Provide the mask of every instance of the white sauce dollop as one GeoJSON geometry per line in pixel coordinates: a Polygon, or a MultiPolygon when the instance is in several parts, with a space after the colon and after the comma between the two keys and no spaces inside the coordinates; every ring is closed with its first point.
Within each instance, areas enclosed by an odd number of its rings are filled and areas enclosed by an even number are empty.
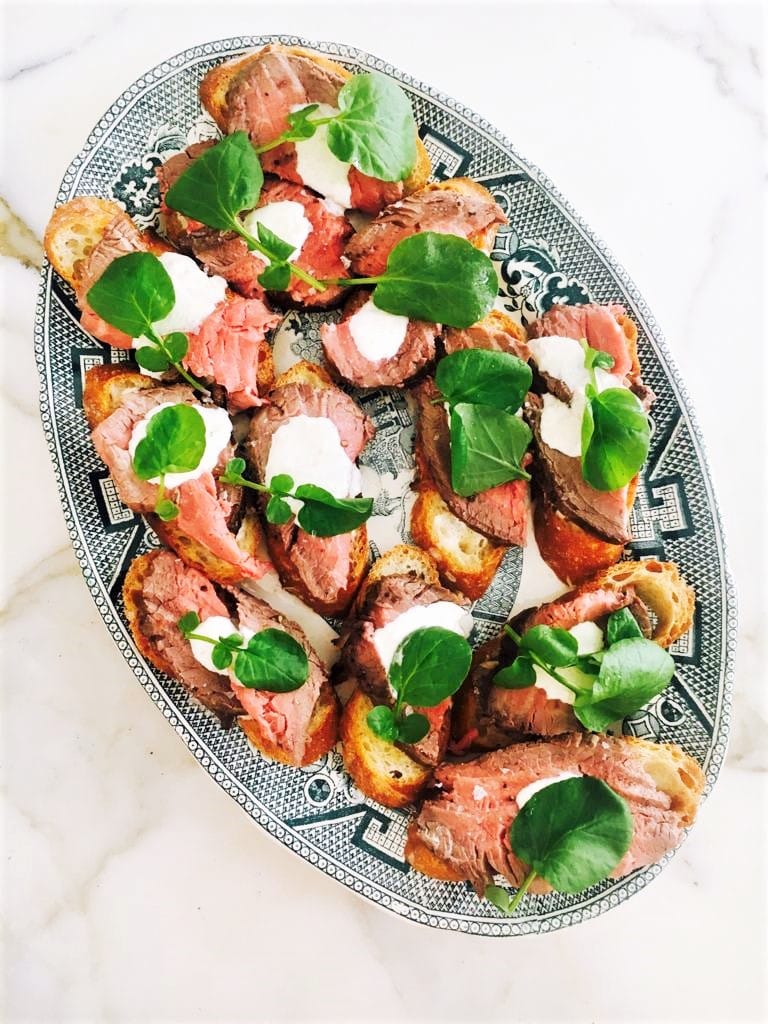
{"type": "MultiPolygon", "coordinates": [[[[584,655],[594,653],[602,649],[604,645],[604,638],[603,631],[593,622],[583,622],[573,627],[568,631],[577,639],[579,655],[584,655]]],[[[534,685],[544,691],[548,698],[559,700],[566,704],[573,705],[576,695],[552,677],[538,666],[534,666],[536,677],[534,685]]],[[[577,668],[570,667],[557,669],[558,673],[576,685],[583,685],[589,682],[589,677],[577,668]]]]}
{"type": "MultiPolygon", "coordinates": [[[[338,498],[350,497],[359,493],[361,488],[360,472],[343,448],[338,430],[333,421],[325,417],[312,417],[301,414],[291,418],[279,426],[272,438],[265,474],[267,484],[275,475],[288,474],[296,486],[309,483],[322,487],[338,498]]],[[[296,514],[303,503],[288,497],[287,502],[296,514]]]]}
{"type": "MultiPolygon", "coordinates": [[[[236,625],[231,619],[223,616],[212,616],[202,621],[195,629],[195,633],[217,641],[222,638],[237,634],[241,636],[246,643],[255,635],[253,630],[236,625]]],[[[189,643],[195,660],[209,671],[235,679],[232,666],[224,669],[217,668],[212,661],[213,645],[202,640],[190,639],[189,643]]]]}
{"type": "MultiPolygon", "coordinates": [[[[564,382],[574,394],[570,406],[549,394],[544,394],[541,421],[541,434],[543,442],[551,448],[571,457],[581,457],[581,427],[586,400],[585,389],[590,380],[590,375],[584,365],[584,350],[578,340],[559,336],[548,336],[529,340],[529,345],[535,362],[539,370],[564,382]]],[[[622,378],[598,368],[595,372],[598,393],[610,388],[627,388],[622,378]]]]}
{"type": "MultiPolygon", "coordinates": [[[[348,179],[350,164],[338,159],[328,147],[327,141],[328,125],[321,125],[311,138],[294,143],[297,159],[297,170],[304,184],[316,191],[338,206],[338,212],[342,212],[351,206],[351,187],[348,179]]],[[[338,109],[327,104],[319,104],[317,110],[313,113],[312,117],[329,117],[338,113],[338,109]]],[[[304,105],[300,104],[292,107],[292,112],[301,109],[304,105]]]]}
{"type": "MultiPolygon", "coordinates": [[[[245,228],[253,237],[258,237],[258,223],[262,224],[281,239],[294,247],[287,259],[291,261],[296,260],[312,230],[312,226],[301,203],[290,200],[272,202],[253,210],[242,220],[245,228]]],[[[261,254],[253,252],[257,258],[262,259],[261,254]]]]}
{"type": "Polygon", "coordinates": [[[556,776],[536,781],[524,787],[520,790],[515,798],[519,809],[520,809],[537,793],[551,785],[565,780],[571,778],[578,778],[582,777],[581,773],[575,772],[563,772],[556,776]]]}
{"type": "Polygon", "coordinates": [[[415,630],[430,627],[441,627],[468,638],[473,625],[473,618],[464,608],[450,601],[438,601],[429,605],[423,606],[416,605],[402,613],[386,625],[374,631],[372,640],[384,668],[388,671],[397,648],[402,641],[415,630]]]}
{"type": "MultiPolygon", "coordinates": [[[[225,299],[227,284],[223,277],[207,275],[192,258],[178,253],[161,253],[159,260],[171,279],[175,294],[175,303],[168,315],[153,325],[157,333],[162,336],[174,332],[195,333],[220,302],[225,299]]],[[[133,341],[133,348],[139,348],[150,343],[146,338],[141,337],[133,341]]]]}
{"type": "Polygon", "coordinates": [[[405,339],[409,321],[408,317],[389,313],[376,306],[372,296],[350,318],[348,322],[350,333],[357,349],[364,358],[372,362],[395,357],[405,339]]]}
{"type": "MultiPolygon", "coordinates": [[[[202,415],[205,429],[205,448],[199,464],[194,470],[178,473],[168,473],[165,477],[165,487],[170,490],[188,481],[196,479],[204,473],[214,469],[224,448],[231,442],[232,423],[226,410],[216,407],[209,408],[196,405],[192,406],[202,415]]],[[[132,460],[139,442],[146,436],[149,422],[163,409],[171,407],[174,403],[167,402],[158,406],[135,424],[129,443],[128,450],[132,460]]],[[[159,477],[150,478],[149,483],[159,483],[159,477]]]]}

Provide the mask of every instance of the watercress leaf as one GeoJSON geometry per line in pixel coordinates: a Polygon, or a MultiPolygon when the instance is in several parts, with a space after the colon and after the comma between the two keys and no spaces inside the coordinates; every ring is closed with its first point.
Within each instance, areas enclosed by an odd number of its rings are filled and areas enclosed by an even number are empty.
{"type": "Polygon", "coordinates": [[[606,731],[623,717],[615,713],[605,704],[596,704],[592,702],[591,692],[586,692],[577,696],[573,705],[574,715],[587,731],[601,733],[606,731]]]}
{"type": "Polygon", "coordinates": [[[578,641],[571,633],[564,629],[542,625],[537,625],[526,631],[521,638],[521,648],[532,652],[553,667],[565,667],[573,665],[578,659],[578,641]]]}
{"type": "Polygon", "coordinates": [[[611,722],[637,711],[665,689],[674,675],[674,662],[668,652],[652,641],[639,637],[618,640],[605,653],[600,666],[600,670],[591,692],[590,705],[599,711],[612,716],[611,722]]]}
{"type": "Polygon", "coordinates": [[[589,485],[600,491],[614,491],[626,485],[635,476],[646,460],[650,442],[650,428],[648,419],[639,400],[631,391],[621,388],[610,388],[592,397],[586,404],[582,426],[582,476],[589,485]]]}
{"type": "Polygon", "coordinates": [[[384,705],[380,705],[371,709],[368,713],[366,719],[369,728],[375,735],[386,742],[393,743],[398,739],[398,726],[392,709],[384,705]]]}
{"type": "Polygon", "coordinates": [[[494,884],[486,885],[484,895],[486,899],[505,914],[509,913],[512,900],[510,893],[504,888],[494,884]]]}
{"type": "Polygon", "coordinates": [[[185,636],[195,630],[200,623],[199,615],[194,611],[190,611],[186,613],[179,619],[177,624],[179,629],[185,636]]]}
{"type": "Polygon", "coordinates": [[[157,373],[161,373],[168,369],[170,365],[170,360],[166,354],[152,344],[144,345],[135,350],[135,355],[136,361],[140,367],[151,372],[157,373]]]}
{"type": "Polygon", "coordinates": [[[169,207],[208,226],[222,230],[240,230],[240,225],[237,216],[240,212],[254,208],[257,204],[263,183],[262,166],[245,131],[236,131],[197,157],[166,193],[165,201],[169,207]]]}
{"type": "Polygon", "coordinates": [[[229,460],[222,475],[223,480],[225,477],[234,479],[242,476],[246,468],[246,464],[245,459],[238,457],[229,460]]]}
{"type": "Polygon", "coordinates": [[[316,536],[325,537],[346,533],[357,528],[369,519],[373,509],[373,498],[361,498],[337,499],[325,489],[313,484],[303,484],[295,489],[294,496],[305,502],[297,515],[299,525],[307,532],[316,536]]]}
{"type": "Polygon", "coordinates": [[[270,291],[285,291],[289,287],[291,278],[291,268],[287,263],[273,262],[266,266],[262,272],[258,275],[258,281],[264,288],[270,291]]]}
{"type": "Polygon", "coordinates": [[[328,147],[338,159],[352,164],[365,174],[384,181],[400,181],[407,177],[415,165],[417,153],[416,128],[410,103],[405,93],[392,79],[378,73],[365,73],[351,77],[339,91],[337,103],[341,113],[328,124],[327,135],[328,147]]]}
{"type": "Polygon", "coordinates": [[[289,504],[283,498],[278,495],[272,495],[267,504],[265,513],[268,522],[275,525],[282,525],[290,521],[293,516],[293,512],[289,504]]]}
{"type": "Polygon", "coordinates": [[[476,349],[464,349],[445,356],[438,364],[435,377],[436,384],[446,401],[453,405],[460,403],[480,404],[514,413],[519,409],[532,383],[532,370],[522,359],[505,352],[476,349]]]}
{"type": "Polygon", "coordinates": [[[196,407],[186,404],[176,404],[162,409],[149,420],[145,437],[139,443],[133,457],[133,468],[139,479],[146,480],[171,472],[185,472],[195,470],[199,464],[205,449],[205,425],[202,417],[196,407]]]}
{"type": "Polygon", "coordinates": [[[171,279],[160,260],[149,252],[132,252],[114,259],[86,294],[87,302],[103,320],[135,339],[151,332],[153,323],[162,319],[170,313],[175,303],[175,293],[171,279]]]}
{"type": "Polygon", "coordinates": [[[568,893],[578,892],[608,877],[628,850],[633,836],[633,818],[626,801],[600,779],[584,776],[554,783],[536,793],[517,814],[510,830],[510,841],[515,854],[538,873],[557,891],[568,893]]]}
{"type": "Polygon", "coordinates": [[[229,647],[223,643],[217,643],[213,648],[211,655],[211,660],[216,668],[222,670],[227,668],[231,665],[233,657],[233,652],[229,647]]]}
{"type": "Polygon", "coordinates": [[[154,510],[156,515],[164,522],[173,521],[179,514],[179,508],[177,504],[169,499],[165,498],[157,502],[154,510]]]}
{"type": "Polygon", "coordinates": [[[429,721],[424,715],[414,712],[409,714],[398,723],[398,739],[404,743],[417,743],[427,735],[430,729],[429,721]]]}
{"type": "Polygon", "coordinates": [[[243,636],[237,633],[235,633],[228,636],[220,638],[219,642],[232,651],[236,650],[243,645],[244,641],[243,636]]]}
{"type": "Polygon", "coordinates": [[[404,239],[393,247],[388,258],[385,274],[373,293],[374,304],[386,312],[459,328],[469,327],[484,317],[492,307],[498,290],[498,279],[491,260],[463,238],[431,232],[423,232],[404,239]]]}
{"type": "Polygon", "coordinates": [[[577,660],[576,664],[580,671],[588,675],[596,675],[598,674],[604,653],[602,650],[585,655],[580,655],[577,660]]]}
{"type": "Polygon", "coordinates": [[[586,369],[597,368],[608,370],[613,367],[615,360],[609,353],[590,347],[584,338],[581,343],[584,349],[585,355],[584,365],[586,369]]]}
{"type": "Polygon", "coordinates": [[[606,628],[605,645],[609,648],[620,640],[636,637],[642,638],[643,634],[632,612],[626,607],[611,614],[607,621],[606,628]]]}
{"type": "Polygon", "coordinates": [[[515,658],[513,662],[496,673],[493,678],[493,684],[504,689],[520,689],[527,688],[535,684],[536,676],[533,664],[528,656],[524,654],[515,658]]]}
{"type": "Polygon", "coordinates": [[[467,497],[514,479],[530,479],[530,475],[522,468],[522,461],[531,438],[531,432],[526,423],[516,416],[499,409],[487,406],[460,403],[452,407],[450,417],[451,461],[452,487],[459,495],[467,497]]]}
{"type": "Polygon", "coordinates": [[[238,650],[235,656],[234,673],[239,682],[247,687],[266,690],[272,692],[287,692],[295,690],[305,683],[308,676],[309,666],[307,655],[301,644],[284,630],[269,628],[256,633],[249,641],[246,648],[238,650]]]}
{"type": "Polygon", "coordinates": [[[472,650],[466,639],[459,634],[441,627],[427,627],[416,630],[405,637],[396,650],[389,669],[389,680],[400,700],[414,707],[433,707],[454,694],[465,679],[471,664],[472,650]]]}
{"type": "Polygon", "coordinates": [[[294,480],[287,474],[277,474],[269,480],[269,488],[275,493],[281,495],[289,495],[294,486],[294,480]]]}
{"type": "Polygon", "coordinates": [[[318,128],[308,119],[318,110],[318,104],[311,104],[286,115],[286,120],[291,132],[292,138],[298,141],[304,139],[312,138],[318,128]]]}
{"type": "Polygon", "coordinates": [[[180,362],[188,352],[188,336],[182,332],[172,332],[164,337],[163,341],[166,349],[170,357],[173,362],[180,362]]]}
{"type": "Polygon", "coordinates": [[[290,243],[283,240],[260,221],[257,225],[257,235],[258,239],[274,258],[279,261],[291,258],[294,251],[294,246],[290,243]]]}

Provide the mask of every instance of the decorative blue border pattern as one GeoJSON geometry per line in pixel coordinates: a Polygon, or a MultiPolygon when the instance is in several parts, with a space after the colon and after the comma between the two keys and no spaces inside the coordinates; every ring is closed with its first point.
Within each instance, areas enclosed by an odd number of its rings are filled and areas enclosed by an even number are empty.
{"type": "MultiPolygon", "coordinates": [[[[493,256],[499,263],[503,305],[524,324],[556,302],[622,302],[636,320],[645,375],[658,396],[653,444],[633,515],[634,554],[674,559],[695,587],[699,601],[694,629],[675,646],[677,677],[664,695],[625,724],[626,732],[678,743],[704,766],[709,792],[724,759],[729,720],[736,627],[735,595],[727,567],[722,530],[701,436],[686,392],[655,319],[623,269],[538,169],[524,161],[497,130],[459,103],[400,72],[381,59],[342,44],[310,42],[290,35],[228,39],[192,48],[161,63],[126,90],[98,122],[64,176],[58,195],[59,204],[77,195],[98,194],[117,199],[143,224],[151,223],[158,203],[151,172],[157,162],[196,139],[214,136],[216,129],[200,109],[196,89],[202,75],[220,60],[269,42],[308,46],[328,54],[351,68],[371,68],[394,76],[408,92],[437,177],[469,173],[488,187],[509,215],[510,228],[500,233],[493,256]]],[[[131,559],[157,542],[139,519],[120,505],[91,446],[81,407],[81,376],[93,362],[117,361],[126,355],[99,345],[81,331],[71,293],[46,264],[43,268],[35,325],[35,353],[41,381],[40,411],[70,538],[90,591],[117,647],[150,697],[209,774],[271,836],[355,892],[402,917],[433,927],[494,937],[551,931],[599,915],[645,886],[669,860],[572,897],[555,893],[527,899],[523,914],[509,921],[465,885],[438,882],[411,871],[401,857],[409,815],[374,805],[354,788],[335,750],[311,767],[298,771],[272,763],[252,751],[239,729],[226,732],[175,683],[151,669],[136,650],[124,619],[119,589],[131,559]]],[[[403,443],[410,421],[406,405],[374,396],[365,400],[391,427],[372,468],[396,476],[409,467],[403,443]]],[[[506,617],[519,581],[519,553],[511,552],[487,595],[474,607],[477,640],[506,617]]],[[[400,515],[399,528],[404,530],[402,496],[383,493],[382,516],[400,515]]]]}

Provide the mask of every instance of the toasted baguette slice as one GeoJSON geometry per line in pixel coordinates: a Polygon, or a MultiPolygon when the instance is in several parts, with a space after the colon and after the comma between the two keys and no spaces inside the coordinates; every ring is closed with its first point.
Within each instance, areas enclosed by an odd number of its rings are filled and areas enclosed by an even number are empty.
{"type": "MultiPolygon", "coordinates": [[[[117,410],[127,392],[155,387],[155,380],[118,364],[104,364],[92,367],[86,374],[83,396],[83,405],[87,421],[91,430],[117,410]]],[[[242,581],[242,576],[237,567],[225,561],[178,528],[173,521],[164,522],[151,513],[145,519],[161,541],[178,554],[185,563],[196,568],[220,585],[233,585],[242,581]]],[[[259,557],[263,546],[261,529],[255,512],[249,508],[246,512],[236,538],[239,546],[248,556],[259,557]]]]}
{"type": "Polygon", "coordinates": [[[421,477],[418,487],[418,495],[411,514],[411,533],[415,542],[427,552],[434,561],[444,585],[460,591],[471,599],[478,599],[487,590],[507,550],[505,546],[495,544],[479,533],[473,530],[452,513],[430,480],[421,477]]]}
{"type": "MultiPolygon", "coordinates": [[[[669,799],[669,812],[675,816],[675,824],[682,828],[688,828],[693,824],[703,791],[705,780],[704,773],[698,763],[674,744],[658,744],[632,737],[622,737],[612,741],[626,750],[626,757],[642,771],[647,773],[660,793],[669,799]]],[[[463,881],[463,876],[430,849],[419,836],[415,819],[409,827],[405,849],[405,859],[414,869],[439,880],[448,881],[463,881]]],[[[542,880],[537,880],[531,891],[541,893],[549,891],[549,886],[542,880]]],[[[554,743],[569,742],[565,736],[554,743]]]]}
{"type": "Polygon", "coordinates": [[[414,575],[428,584],[434,585],[439,583],[439,575],[436,565],[428,553],[413,545],[401,544],[390,549],[373,563],[358,592],[353,611],[359,612],[372,585],[385,577],[395,575],[414,575]]]}
{"type": "MultiPolygon", "coordinates": [[[[278,51],[305,57],[345,79],[352,77],[352,73],[341,65],[331,60],[322,54],[304,48],[284,45],[276,43],[222,63],[209,71],[200,83],[199,92],[202,105],[214,120],[222,132],[226,132],[227,125],[226,112],[226,101],[229,88],[236,75],[250,64],[259,60],[261,53],[265,51],[278,51]]],[[[430,159],[422,140],[417,137],[417,158],[413,169],[404,183],[404,191],[406,195],[423,187],[427,182],[432,169],[430,159]]]]}
{"type": "MultiPolygon", "coordinates": [[[[108,226],[117,218],[134,225],[128,214],[115,202],[92,196],[84,196],[68,201],[55,209],[48,223],[44,237],[44,246],[46,254],[55,271],[74,288],[77,284],[79,268],[84,264],[93,249],[101,240],[108,226]]],[[[151,232],[141,232],[148,251],[159,254],[170,250],[170,246],[151,232]]]]}
{"type": "Polygon", "coordinates": [[[345,706],[340,722],[340,734],[343,750],[344,765],[359,789],[368,797],[387,807],[394,808],[404,807],[413,802],[430,779],[432,772],[397,747],[381,739],[372,732],[367,723],[367,715],[374,705],[367,695],[356,689],[345,706]]]}
{"type": "Polygon", "coordinates": [[[695,607],[695,594],[693,589],[682,577],[678,567],[673,563],[649,559],[644,560],[620,562],[597,575],[583,590],[605,587],[616,589],[632,585],[639,597],[652,612],[656,619],[652,639],[662,647],[668,647],[690,629],[693,622],[695,607]]]}

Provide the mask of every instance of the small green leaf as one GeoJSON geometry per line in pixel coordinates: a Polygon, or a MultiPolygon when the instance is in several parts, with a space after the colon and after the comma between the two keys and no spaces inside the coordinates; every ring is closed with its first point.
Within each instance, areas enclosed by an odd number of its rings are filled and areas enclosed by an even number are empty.
{"type": "Polygon", "coordinates": [[[553,667],[567,667],[576,663],[578,655],[578,641],[571,633],[564,629],[542,625],[537,625],[526,631],[522,636],[521,647],[532,652],[553,667]]]}
{"type": "Polygon", "coordinates": [[[198,614],[194,611],[190,611],[186,613],[179,619],[177,624],[179,629],[185,636],[194,631],[200,625],[200,619],[198,614]]]}
{"type": "Polygon", "coordinates": [[[161,373],[167,370],[170,366],[170,362],[166,354],[152,344],[148,345],[143,345],[134,351],[137,364],[144,369],[154,373],[161,373]]]}
{"type": "Polygon", "coordinates": [[[485,254],[461,237],[426,231],[410,236],[395,245],[389,255],[385,273],[373,292],[373,301],[378,308],[394,314],[460,328],[469,327],[484,317],[492,307],[498,291],[498,279],[492,262],[485,254]]]}
{"type": "Polygon", "coordinates": [[[155,513],[162,521],[167,522],[177,518],[180,510],[177,504],[168,498],[159,500],[155,507],[155,513]]]}
{"type": "Polygon", "coordinates": [[[366,720],[369,728],[376,736],[386,742],[393,743],[398,739],[398,729],[393,710],[384,705],[379,705],[371,709],[366,716],[366,720]]]}
{"type": "Polygon", "coordinates": [[[86,298],[92,309],[105,321],[133,338],[151,337],[153,324],[168,315],[174,307],[176,297],[171,279],[160,260],[149,252],[134,252],[115,258],[88,291],[86,298]]]}
{"type": "Polygon", "coordinates": [[[318,104],[311,104],[307,106],[291,112],[286,115],[286,120],[291,132],[292,140],[299,141],[310,138],[316,133],[317,127],[308,119],[318,110],[318,104]]]}
{"type": "Polygon", "coordinates": [[[537,792],[518,813],[510,829],[510,841],[514,853],[559,892],[574,893],[589,887],[609,876],[625,855],[632,841],[634,822],[627,802],[601,780],[587,776],[555,782],[537,792]]]}
{"type": "Polygon", "coordinates": [[[503,913],[508,914],[510,911],[512,900],[510,893],[505,889],[494,884],[490,884],[486,886],[484,893],[485,898],[503,913]]]}
{"type": "Polygon", "coordinates": [[[283,525],[291,520],[293,516],[293,512],[289,504],[282,498],[278,495],[272,495],[267,504],[265,513],[268,522],[274,525],[283,525]]]}
{"type": "Polygon", "coordinates": [[[220,642],[215,645],[211,653],[211,660],[216,668],[222,670],[227,668],[232,664],[233,654],[230,648],[226,645],[220,642]]]}
{"type": "MultiPolygon", "coordinates": [[[[290,495],[294,485],[294,480],[287,474],[278,474],[270,479],[268,486],[273,493],[284,496],[290,495]]],[[[242,467],[245,468],[245,463],[242,467]]]]}
{"type": "Polygon", "coordinates": [[[496,673],[493,678],[493,685],[506,689],[523,689],[534,685],[536,681],[536,673],[530,658],[523,654],[516,657],[512,663],[496,673]]]}
{"type": "Polygon", "coordinates": [[[632,612],[626,607],[611,614],[607,620],[606,631],[606,647],[611,647],[620,640],[636,637],[642,638],[643,634],[632,612]]]}
{"type": "Polygon", "coordinates": [[[166,349],[172,361],[176,363],[180,362],[188,352],[188,339],[187,335],[181,332],[172,332],[164,337],[163,341],[166,349]]]}
{"type": "Polygon", "coordinates": [[[650,442],[650,427],[648,419],[639,400],[631,391],[621,388],[610,388],[593,396],[586,404],[582,424],[582,474],[585,481],[599,491],[615,491],[628,484],[638,472],[647,458],[650,442]]]}
{"type": "Polygon", "coordinates": [[[461,403],[451,409],[450,422],[452,487],[459,495],[467,497],[515,479],[530,479],[530,475],[521,465],[532,435],[528,425],[516,416],[492,407],[461,403]]]}
{"type": "Polygon", "coordinates": [[[197,408],[191,405],[180,403],[162,409],[148,420],[146,436],[139,442],[133,457],[133,468],[139,479],[148,480],[169,473],[181,473],[196,470],[205,450],[205,427],[203,419],[197,408]]]}
{"type": "Polygon", "coordinates": [[[430,729],[429,720],[423,715],[419,713],[413,712],[404,717],[398,724],[398,738],[401,742],[411,744],[416,743],[423,739],[428,733],[430,729]]]}
{"type": "Polygon", "coordinates": [[[469,672],[473,652],[466,639],[457,633],[440,627],[427,627],[412,631],[399,645],[395,652],[389,670],[389,680],[401,703],[406,703],[414,707],[432,707],[456,693],[469,672]]]}
{"type": "Polygon", "coordinates": [[[352,164],[365,174],[384,181],[399,181],[408,177],[416,162],[416,128],[409,100],[404,91],[389,77],[375,73],[365,73],[352,76],[339,91],[337,102],[340,113],[328,126],[327,140],[329,149],[340,160],[352,164]]]}
{"type": "Polygon", "coordinates": [[[164,201],[170,208],[211,227],[223,230],[242,230],[237,217],[242,211],[251,210],[257,205],[263,183],[262,166],[245,131],[236,131],[197,157],[168,190],[164,201]]]}
{"type": "Polygon", "coordinates": [[[238,650],[235,656],[234,669],[236,678],[243,686],[274,692],[287,692],[295,690],[306,682],[309,672],[309,664],[306,652],[301,644],[284,630],[269,628],[259,632],[249,640],[246,648],[238,650]]]}
{"type": "Polygon", "coordinates": [[[221,477],[224,482],[238,483],[240,478],[246,469],[246,463],[243,458],[237,457],[229,460],[221,477]]]}
{"type": "Polygon", "coordinates": [[[587,344],[586,339],[582,339],[581,343],[585,353],[584,365],[586,369],[598,368],[608,370],[614,366],[615,360],[609,353],[596,349],[592,348],[587,344]]]}
{"type": "Polygon", "coordinates": [[[373,511],[373,498],[337,499],[326,490],[313,484],[302,484],[295,489],[294,495],[304,503],[297,516],[298,523],[306,532],[323,537],[333,536],[349,532],[357,528],[367,521],[373,511]]]}
{"type": "Polygon", "coordinates": [[[287,290],[290,284],[291,276],[291,269],[289,265],[285,263],[275,262],[270,262],[258,276],[258,281],[266,290],[280,292],[287,290]]]}
{"type": "Polygon", "coordinates": [[[532,371],[526,362],[507,352],[466,349],[447,355],[438,363],[435,379],[436,386],[449,404],[468,403],[492,407],[513,413],[520,408],[532,382],[532,371]]]}
{"type": "Polygon", "coordinates": [[[257,221],[257,238],[265,248],[269,250],[270,256],[274,257],[274,261],[277,262],[288,259],[292,256],[295,247],[290,243],[283,240],[264,224],[257,221]]]}

